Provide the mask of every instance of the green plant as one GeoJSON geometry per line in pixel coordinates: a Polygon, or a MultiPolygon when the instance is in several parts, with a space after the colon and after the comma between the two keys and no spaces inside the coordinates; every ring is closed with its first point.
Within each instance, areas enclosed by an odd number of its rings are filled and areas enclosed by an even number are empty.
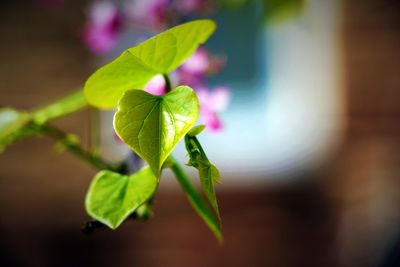
{"type": "Polygon", "coordinates": [[[124,52],[115,60],[96,71],[87,81],[83,89],[49,105],[30,112],[22,111],[12,108],[0,108],[0,151],[19,139],[37,135],[43,135],[54,139],[81,159],[100,170],[93,180],[86,197],[86,210],[91,217],[113,229],[117,228],[123,221],[134,214],[138,218],[146,218],[151,211],[152,200],[157,189],[163,168],[171,168],[193,207],[219,240],[222,241],[221,221],[213,183],[220,182],[220,175],[218,170],[208,159],[197,137],[205,126],[195,126],[199,113],[199,104],[195,91],[187,86],[179,86],[173,89],[168,75],[182,64],[200,45],[204,43],[215,30],[215,22],[208,20],[199,20],[186,23],[170,29],[124,52]],[[114,129],[119,137],[149,165],[130,175],[124,172],[124,165],[116,166],[107,162],[95,153],[84,149],[75,135],[65,133],[51,125],[51,121],[79,110],[89,105],[101,109],[117,109],[114,119],[114,129]],[[189,157],[188,165],[197,169],[206,201],[199,195],[180,163],[175,160],[171,154],[177,144],[183,138],[189,157]],[[149,80],[159,73],[163,75],[167,85],[167,95],[157,96],[144,92],[143,88],[149,80]]]}

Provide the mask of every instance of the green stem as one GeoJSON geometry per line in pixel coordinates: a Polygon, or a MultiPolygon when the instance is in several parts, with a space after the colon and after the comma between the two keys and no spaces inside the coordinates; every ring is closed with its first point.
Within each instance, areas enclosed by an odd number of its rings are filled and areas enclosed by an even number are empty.
{"type": "Polygon", "coordinates": [[[112,171],[118,172],[118,168],[117,168],[104,160],[102,158],[95,154],[82,148],[79,144],[75,142],[71,142],[71,141],[67,133],[55,127],[45,124],[43,125],[38,125],[40,133],[44,135],[49,137],[65,146],[68,150],[70,152],[84,161],[100,169],[106,169],[112,171]]]}
{"type": "MultiPolygon", "coordinates": [[[[174,174],[178,182],[182,188],[184,190],[189,201],[192,206],[214,234],[221,244],[223,241],[223,235],[221,230],[221,226],[214,217],[213,213],[208,206],[203,200],[201,196],[198,194],[196,189],[191,181],[191,179],[188,175],[184,170],[179,162],[171,155],[170,155],[165,162],[164,165],[165,168],[170,168],[174,174]]],[[[168,74],[162,74],[165,80],[166,86],[166,91],[168,92],[172,91],[171,82],[168,74]]],[[[194,138],[196,143],[203,153],[205,156],[205,154],[196,138],[194,138]]]]}
{"type": "Polygon", "coordinates": [[[178,181],[182,188],[186,193],[187,198],[192,206],[208,226],[215,235],[221,244],[223,241],[223,237],[220,226],[216,221],[212,213],[207,205],[203,200],[196,190],[189,176],[184,170],[179,162],[171,155],[167,159],[166,163],[166,167],[169,167],[175,175],[178,181]]]}
{"type": "Polygon", "coordinates": [[[172,89],[171,81],[169,75],[170,74],[163,74],[163,77],[165,81],[166,85],[166,89],[167,93],[171,91],[172,89]]]}

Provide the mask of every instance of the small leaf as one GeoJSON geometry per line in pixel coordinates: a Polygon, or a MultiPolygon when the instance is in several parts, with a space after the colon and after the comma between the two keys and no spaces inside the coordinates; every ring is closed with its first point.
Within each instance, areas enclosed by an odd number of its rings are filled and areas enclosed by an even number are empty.
{"type": "Polygon", "coordinates": [[[136,173],[129,176],[109,171],[104,170],[98,173],[93,180],[86,197],[85,206],[89,215],[113,229],[115,229],[133,212],[152,197],[158,185],[158,180],[149,167],[144,167],[136,173]]]}
{"type": "Polygon", "coordinates": [[[203,191],[206,196],[216,215],[220,224],[221,224],[221,219],[218,206],[214,185],[215,182],[219,183],[221,182],[219,170],[209,161],[201,145],[195,136],[185,135],[185,145],[190,158],[188,165],[194,167],[198,170],[201,184],[203,191]]]}
{"type": "Polygon", "coordinates": [[[199,106],[196,94],[190,87],[184,86],[180,86],[163,96],[155,96],[141,90],[132,90],[125,93],[118,105],[118,111],[115,115],[114,120],[114,128],[119,137],[127,144],[143,159],[148,163],[156,175],[159,176],[160,170],[164,162],[180,140],[191,128],[198,118],[199,112],[199,106]]]}
{"type": "Polygon", "coordinates": [[[24,112],[21,112],[11,108],[0,108],[0,153],[4,151],[5,148],[16,140],[20,136],[23,134],[22,132],[27,124],[29,123],[31,119],[30,115],[24,112]]]}
{"type": "Polygon", "coordinates": [[[106,109],[115,108],[119,100],[127,90],[136,89],[142,89],[151,78],[158,74],[166,74],[174,70],[180,65],[197,49],[199,45],[204,43],[215,30],[216,26],[214,22],[210,20],[198,20],[176,26],[140,44],[125,51],[116,59],[110,63],[104,66],[91,75],[87,81],[84,88],[84,93],[89,103],[94,106],[106,109]]]}
{"type": "Polygon", "coordinates": [[[196,125],[198,126],[194,126],[188,133],[189,136],[196,136],[198,135],[205,130],[206,126],[204,125],[196,125]]]}
{"type": "Polygon", "coordinates": [[[221,224],[214,218],[214,216],[208,206],[197,192],[186,173],[176,161],[171,157],[169,159],[172,171],[173,171],[179,183],[186,194],[189,201],[198,214],[204,221],[217,238],[222,244],[223,241],[223,236],[221,228],[221,224]]]}
{"type": "Polygon", "coordinates": [[[32,116],[34,121],[39,124],[43,124],[51,120],[64,116],[68,115],[83,108],[87,106],[87,103],[84,97],[82,90],[79,90],[59,100],[52,103],[47,106],[40,108],[32,112],[32,116]]]}

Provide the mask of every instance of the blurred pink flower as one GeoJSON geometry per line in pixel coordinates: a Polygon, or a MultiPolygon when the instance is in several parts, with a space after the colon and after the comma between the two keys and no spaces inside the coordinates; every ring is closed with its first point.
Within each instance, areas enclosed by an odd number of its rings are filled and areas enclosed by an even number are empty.
{"type": "Polygon", "coordinates": [[[206,49],[201,47],[190,57],[184,62],[177,72],[178,78],[180,83],[194,87],[198,87],[203,85],[206,74],[210,66],[210,54],[206,49]]]}
{"type": "Polygon", "coordinates": [[[177,72],[180,84],[186,84],[194,87],[203,86],[206,76],[212,75],[222,70],[225,64],[225,58],[220,56],[214,56],[210,54],[208,50],[203,47],[199,47],[195,53],[184,62],[177,72]]]}
{"type": "Polygon", "coordinates": [[[125,5],[125,9],[127,17],[136,23],[148,25],[157,29],[165,27],[168,22],[168,8],[170,4],[171,0],[128,0],[125,5]]]}
{"type": "Polygon", "coordinates": [[[209,129],[215,132],[222,130],[223,125],[221,120],[218,115],[218,112],[225,110],[229,102],[230,97],[230,93],[227,87],[220,86],[215,88],[214,90],[210,90],[204,87],[201,87],[196,90],[197,94],[200,104],[200,112],[201,118],[203,122],[207,127],[209,129]]]}
{"type": "Polygon", "coordinates": [[[207,71],[210,65],[210,54],[205,48],[201,47],[197,49],[195,53],[184,62],[181,67],[182,70],[191,74],[198,75],[204,75],[207,71]]]}
{"type": "Polygon", "coordinates": [[[183,15],[187,15],[195,13],[204,13],[212,11],[214,7],[213,2],[214,1],[206,0],[175,0],[174,3],[176,7],[175,7],[178,12],[183,15]]]}
{"type": "Polygon", "coordinates": [[[83,36],[84,41],[88,48],[94,53],[99,55],[104,54],[110,51],[117,43],[121,27],[121,14],[117,6],[113,2],[107,1],[97,1],[92,4],[89,10],[88,21],[84,27],[83,36]]]}
{"type": "Polygon", "coordinates": [[[146,85],[144,89],[145,91],[154,95],[162,95],[166,93],[166,84],[164,78],[160,73],[159,75],[157,75],[149,81],[146,85]]]}
{"type": "Polygon", "coordinates": [[[205,86],[206,82],[206,77],[219,71],[223,68],[225,61],[222,57],[213,57],[204,47],[200,47],[189,59],[187,59],[177,71],[178,83],[191,86],[196,90],[200,104],[200,112],[203,123],[212,131],[217,131],[222,130],[223,125],[218,115],[218,112],[222,111],[227,107],[230,97],[229,88],[220,86],[211,91],[205,86]]]}

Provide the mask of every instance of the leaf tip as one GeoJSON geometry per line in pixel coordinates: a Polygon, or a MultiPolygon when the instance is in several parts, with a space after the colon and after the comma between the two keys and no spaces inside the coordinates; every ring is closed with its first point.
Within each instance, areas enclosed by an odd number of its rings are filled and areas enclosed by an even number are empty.
{"type": "Polygon", "coordinates": [[[201,124],[203,125],[199,125],[192,127],[192,128],[188,133],[188,135],[192,137],[195,136],[199,135],[201,133],[205,130],[206,126],[206,125],[201,124]]]}
{"type": "Polygon", "coordinates": [[[201,19],[203,20],[198,20],[203,22],[209,25],[207,26],[209,27],[211,32],[210,34],[212,34],[217,28],[217,24],[214,20],[210,19],[201,19]]]}

